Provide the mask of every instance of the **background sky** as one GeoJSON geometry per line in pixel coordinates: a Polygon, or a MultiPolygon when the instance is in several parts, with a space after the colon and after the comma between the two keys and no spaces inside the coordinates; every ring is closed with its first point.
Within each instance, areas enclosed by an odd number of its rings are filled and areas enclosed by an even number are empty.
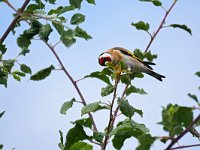
{"type": "MultiPolygon", "coordinates": [[[[197,88],[199,85],[199,79],[193,74],[200,70],[199,66],[200,46],[200,22],[199,18],[200,10],[200,1],[195,0],[191,1],[185,0],[179,0],[167,19],[166,25],[172,23],[185,24],[192,29],[192,36],[182,30],[170,28],[163,29],[158,35],[150,48],[152,52],[158,54],[158,59],[155,60],[156,66],[153,67],[155,71],[166,76],[162,83],[147,75],[142,79],[133,80],[135,86],[139,88],[144,88],[149,94],[142,96],[134,94],[129,97],[129,102],[135,107],[143,110],[144,117],[134,116],[133,119],[140,123],[144,123],[150,130],[152,135],[157,136],[162,136],[167,135],[157,123],[161,120],[161,106],[165,106],[170,103],[186,106],[195,106],[194,102],[188,98],[187,93],[191,92],[199,95],[197,88]]],[[[80,111],[82,107],[80,104],[75,104],[73,108],[69,110],[66,116],[59,114],[60,108],[65,101],[70,101],[74,96],[78,101],[79,98],[73,86],[63,72],[55,71],[48,78],[40,82],[29,81],[29,77],[25,78],[19,83],[10,77],[8,83],[8,88],[0,87],[0,111],[6,110],[6,112],[0,121],[0,141],[4,146],[4,150],[10,150],[15,147],[18,150],[58,150],[59,136],[59,130],[63,130],[64,136],[72,126],[69,122],[81,118],[80,111]]],[[[148,35],[144,32],[138,31],[131,26],[131,22],[137,22],[141,20],[150,23],[150,30],[152,34],[155,31],[164,15],[163,9],[155,7],[149,3],[143,3],[136,0],[109,0],[105,1],[96,1],[96,5],[90,5],[84,2],[80,11],[86,16],[86,21],[81,25],[94,39],[87,41],[81,39],[74,45],[68,49],[60,44],[56,49],[64,64],[74,79],[79,79],[92,72],[102,69],[97,60],[99,54],[108,49],[115,46],[120,46],[132,50],[136,48],[145,49],[149,41],[148,35]]],[[[24,57],[18,59],[20,63],[24,63],[31,66],[33,73],[52,64],[58,68],[58,63],[48,48],[40,41],[35,40],[30,47],[31,53],[24,57]]],[[[101,88],[106,86],[106,84],[95,79],[87,79],[82,81],[78,84],[88,104],[99,100],[107,102],[110,97],[102,98],[100,94],[101,88]]],[[[0,3],[0,36],[2,36],[12,19],[12,10],[2,3],[0,3]]],[[[16,44],[16,39],[18,35],[9,34],[5,42],[8,50],[4,58],[13,58],[19,53],[20,49],[16,44]]],[[[94,115],[99,130],[103,130],[108,121],[108,111],[94,113],[94,115]]],[[[132,149],[137,146],[137,142],[134,138],[126,141],[123,150],[132,149]]],[[[200,142],[190,136],[186,136],[179,144],[190,144],[200,142]]],[[[158,150],[163,149],[167,146],[159,142],[155,142],[151,150],[158,150]]],[[[50,43],[56,43],[59,39],[55,31],[50,35],[50,43]]],[[[16,7],[20,7],[24,1],[9,0],[16,7]]],[[[15,32],[20,33],[28,26],[23,23],[21,28],[17,28],[15,32]]],[[[173,1],[174,0],[163,1],[163,4],[167,9],[173,1]]],[[[63,3],[59,2],[63,6],[68,5],[67,1],[63,3]]],[[[113,149],[110,143],[108,147],[109,150],[113,149]]],[[[119,96],[122,91],[122,87],[120,87],[119,96]]],[[[187,150],[195,150],[195,148],[191,148],[187,150]]],[[[69,18],[70,14],[65,16],[69,18]]],[[[100,149],[96,146],[95,149],[100,149]]]]}

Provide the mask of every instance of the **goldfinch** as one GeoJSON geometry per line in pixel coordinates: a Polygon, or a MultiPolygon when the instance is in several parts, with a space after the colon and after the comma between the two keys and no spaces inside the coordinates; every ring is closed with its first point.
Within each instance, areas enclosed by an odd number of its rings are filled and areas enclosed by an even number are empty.
{"type": "Polygon", "coordinates": [[[155,64],[151,62],[143,61],[137,57],[132,53],[126,49],[121,47],[115,47],[110,49],[109,49],[105,52],[100,55],[98,59],[99,64],[102,66],[107,66],[105,65],[109,62],[115,65],[117,65],[119,62],[123,62],[126,66],[132,73],[142,72],[147,74],[161,81],[163,80],[161,79],[166,77],[164,76],[159,74],[153,71],[153,68],[149,65],[155,65],[155,64]]]}

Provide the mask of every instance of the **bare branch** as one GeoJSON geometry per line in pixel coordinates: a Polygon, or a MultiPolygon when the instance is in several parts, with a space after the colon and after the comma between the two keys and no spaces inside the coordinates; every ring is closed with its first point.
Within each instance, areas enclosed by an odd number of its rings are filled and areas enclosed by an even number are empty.
{"type": "Polygon", "coordinates": [[[171,150],[171,149],[175,143],[177,143],[186,133],[190,131],[195,124],[200,120],[200,113],[196,118],[183,132],[172,141],[171,142],[166,149],[167,150],[171,150]]]}
{"type": "Polygon", "coordinates": [[[152,35],[150,40],[144,52],[146,52],[150,49],[149,48],[157,35],[161,29],[162,29],[167,17],[175,5],[177,1],[178,0],[174,0],[173,4],[171,6],[166,12],[157,30],[156,30],[155,34],[152,35]]]}
{"type": "Polygon", "coordinates": [[[0,44],[1,42],[2,44],[7,37],[10,32],[14,27],[19,19],[20,19],[20,15],[25,9],[28,4],[29,4],[30,0],[26,0],[18,11],[17,10],[16,16],[8,27],[4,34],[3,35],[0,40],[0,44]]]}

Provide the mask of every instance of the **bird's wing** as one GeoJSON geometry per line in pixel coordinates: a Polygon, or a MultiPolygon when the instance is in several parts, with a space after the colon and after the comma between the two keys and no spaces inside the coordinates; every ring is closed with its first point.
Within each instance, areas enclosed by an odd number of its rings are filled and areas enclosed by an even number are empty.
{"type": "Polygon", "coordinates": [[[148,65],[156,65],[154,63],[141,60],[141,59],[134,55],[135,54],[121,47],[115,47],[112,49],[118,50],[125,55],[131,56],[132,57],[136,59],[143,64],[148,68],[152,70],[154,69],[148,65]]]}

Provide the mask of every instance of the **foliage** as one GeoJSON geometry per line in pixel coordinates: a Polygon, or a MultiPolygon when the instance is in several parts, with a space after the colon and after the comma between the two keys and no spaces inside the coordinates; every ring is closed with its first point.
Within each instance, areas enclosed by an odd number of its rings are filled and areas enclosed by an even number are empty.
{"type": "MultiPolygon", "coordinates": [[[[80,97],[80,102],[74,98],[62,104],[60,111],[61,114],[66,115],[68,110],[74,106],[77,102],[83,104],[81,111],[81,117],[88,115],[88,118],[82,118],[71,122],[73,126],[64,137],[63,132],[59,130],[60,140],[58,145],[61,150],[93,150],[93,143],[105,150],[107,145],[111,141],[115,149],[121,149],[128,138],[132,138],[137,139],[138,143],[136,150],[149,150],[154,142],[159,139],[163,142],[173,139],[171,142],[178,141],[178,137],[185,134],[187,130],[193,135],[198,138],[200,137],[196,129],[200,124],[199,122],[195,123],[194,121],[195,111],[193,107],[183,106],[176,104],[170,104],[163,108],[162,113],[162,119],[159,123],[168,134],[168,136],[160,137],[156,137],[152,135],[146,125],[141,123],[138,123],[134,117],[136,114],[143,118],[143,111],[134,107],[132,103],[128,98],[131,94],[138,94],[143,95],[148,93],[142,88],[138,88],[131,82],[137,78],[143,78],[143,73],[131,73],[127,68],[123,62],[119,62],[117,65],[109,64],[103,70],[93,72],[83,78],[83,79],[90,78],[96,79],[104,82],[106,85],[100,89],[101,96],[107,98],[109,102],[99,101],[93,102],[88,104],[77,84],[78,81],[75,81],[63,64],[54,48],[58,45],[62,43],[65,47],[69,48],[77,42],[77,37],[86,40],[92,39],[92,36],[88,34],[86,30],[80,26],[86,21],[86,16],[79,11],[82,6],[83,0],[69,0],[69,4],[66,6],[59,6],[56,8],[53,7],[49,10],[45,8],[47,3],[52,6],[56,5],[57,0],[47,0],[43,1],[39,0],[34,0],[29,4],[28,2],[26,9],[19,13],[13,15],[19,17],[14,27],[9,28],[15,34],[15,28],[20,27],[21,22],[25,22],[29,27],[22,32],[17,39],[17,44],[21,50],[15,58],[5,59],[3,58],[8,50],[1,40],[0,45],[0,84],[6,86],[7,88],[9,76],[12,76],[15,80],[20,81],[22,77],[29,75],[31,81],[38,81],[46,79],[53,71],[62,70],[72,83],[76,91],[80,97]],[[31,43],[35,38],[39,38],[49,49],[54,55],[59,64],[60,68],[56,69],[53,65],[42,69],[33,74],[30,66],[19,61],[18,58],[26,55],[31,52],[30,47],[31,43]],[[104,109],[109,122],[104,131],[99,131],[96,126],[93,114],[104,109]],[[53,45],[49,43],[53,30],[60,36],[57,42],[53,45]],[[121,85],[126,85],[121,96],[117,88],[121,85]],[[120,114],[123,119],[116,123],[116,119],[120,114]],[[66,17],[65,14],[73,14],[70,16],[66,17]],[[196,125],[190,127],[191,123],[196,125]]],[[[146,32],[150,37],[150,41],[145,51],[137,48],[133,51],[134,55],[143,60],[147,60],[150,62],[157,58],[157,54],[152,53],[148,48],[154,40],[159,31],[165,27],[170,27],[182,29],[192,35],[191,29],[185,25],[176,24],[172,24],[165,26],[167,16],[177,1],[175,0],[167,11],[160,0],[140,0],[138,1],[152,3],[154,6],[163,8],[165,11],[165,15],[159,27],[154,33],[150,33],[150,23],[144,22],[145,21],[132,22],[131,26],[137,29],[146,32]]],[[[189,98],[193,100],[197,105],[198,109],[200,104],[198,98],[195,94],[188,93],[189,98]]],[[[95,0],[86,0],[85,2],[89,4],[96,4],[95,0]]],[[[8,0],[2,0],[1,2],[8,4],[8,0]]],[[[0,113],[0,118],[4,115],[5,111],[0,113]]],[[[196,72],[196,76],[200,77],[200,72],[196,72]]],[[[0,149],[4,148],[2,144],[0,144],[0,149]]]]}

